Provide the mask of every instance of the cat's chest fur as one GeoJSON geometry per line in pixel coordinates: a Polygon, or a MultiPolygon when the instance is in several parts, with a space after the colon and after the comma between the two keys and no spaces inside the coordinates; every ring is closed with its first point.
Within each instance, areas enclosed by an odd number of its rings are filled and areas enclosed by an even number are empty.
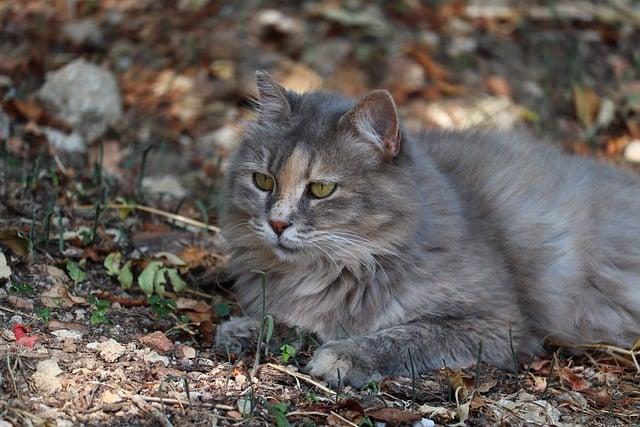
{"type": "MultiPolygon", "coordinates": [[[[362,277],[357,277],[346,269],[339,273],[333,268],[321,265],[314,268],[302,267],[292,268],[287,271],[268,275],[264,288],[265,314],[271,314],[278,320],[290,326],[297,326],[305,330],[315,333],[324,341],[349,335],[370,332],[396,323],[407,316],[402,304],[394,298],[389,287],[380,287],[375,276],[368,278],[369,283],[362,277]]],[[[262,314],[263,291],[260,277],[250,273],[242,275],[236,283],[235,289],[239,295],[240,303],[246,314],[259,319],[262,314]]]]}

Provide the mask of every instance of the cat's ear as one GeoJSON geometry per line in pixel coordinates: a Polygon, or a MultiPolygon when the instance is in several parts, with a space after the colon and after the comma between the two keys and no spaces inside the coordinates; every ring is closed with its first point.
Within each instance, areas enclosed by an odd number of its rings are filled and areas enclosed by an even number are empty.
{"type": "Polygon", "coordinates": [[[289,117],[290,113],[290,106],[286,96],[286,89],[280,85],[265,71],[256,71],[256,81],[259,101],[258,120],[266,122],[281,120],[289,117]]]}
{"type": "Polygon", "coordinates": [[[397,111],[395,104],[390,93],[385,90],[375,90],[365,96],[350,110],[341,117],[339,125],[341,127],[355,132],[361,137],[374,144],[383,154],[385,158],[389,159],[395,157],[400,150],[401,136],[397,111]]]}

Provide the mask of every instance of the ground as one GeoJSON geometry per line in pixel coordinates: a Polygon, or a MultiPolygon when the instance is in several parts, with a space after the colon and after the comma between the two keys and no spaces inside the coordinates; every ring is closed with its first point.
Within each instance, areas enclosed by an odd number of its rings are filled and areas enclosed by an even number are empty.
{"type": "Polygon", "coordinates": [[[251,115],[255,69],[266,69],[285,86],[298,91],[321,86],[359,97],[374,88],[386,88],[394,95],[407,128],[486,126],[519,129],[578,155],[588,155],[637,171],[640,152],[640,9],[632,1],[554,2],[323,1],[284,2],[194,0],[166,1],[148,0],[6,1],[0,1],[0,418],[0,425],[370,425],[488,425],[624,425],[640,423],[639,350],[608,347],[542,353],[513,372],[502,372],[482,363],[459,372],[445,369],[411,378],[387,378],[358,391],[347,386],[334,390],[302,371],[316,344],[309,338],[303,347],[267,348],[241,355],[216,355],[211,344],[216,325],[239,311],[232,294],[216,226],[221,181],[230,151],[238,140],[237,122],[251,115]]]}

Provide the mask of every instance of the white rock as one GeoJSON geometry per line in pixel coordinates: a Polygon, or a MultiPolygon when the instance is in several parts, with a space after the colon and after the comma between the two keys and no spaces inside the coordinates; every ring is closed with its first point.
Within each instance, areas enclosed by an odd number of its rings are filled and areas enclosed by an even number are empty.
{"type": "Polygon", "coordinates": [[[640,162],[640,140],[636,139],[633,140],[625,147],[624,154],[625,159],[632,162],[640,162]]]}
{"type": "Polygon", "coordinates": [[[56,330],[52,332],[53,335],[62,340],[65,339],[70,339],[77,340],[81,339],[83,334],[77,330],[73,330],[61,329],[60,330],[56,330]]]}
{"type": "Polygon", "coordinates": [[[108,340],[101,343],[94,342],[87,344],[87,348],[91,349],[95,349],[99,351],[101,356],[103,360],[110,363],[114,362],[126,351],[126,347],[111,338],[108,340]]]}
{"type": "Polygon", "coordinates": [[[62,30],[65,37],[72,42],[78,45],[87,45],[100,46],[104,40],[104,34],[94,19],[88,18],[69,22],[63,25],[62,30]]]}
{"type": "Polygon", "coordinates": [[[122,102],[116,79],[111,72],[103,67],[78,59],[57,70],[47,74],[45,83],[38,93],[39,97],[48,104],[57,115],[76,129],[86,140],[91,141],[103,135],[109,126],[117,122],[122,117],[122,102]]]}
{"type": "Polygon", "coordinates": [[[52,394],[60,390],[62,387],[61,381],[57,376],[63,372],[58,365],[57,361],[52,359],[40,361],[37,365],[36,371],[33,375],[32,378],[37,389],[46,394],[52,394]]]}
{"type": "Polygon", "coordinates": [[[45,134],[50,144],[54,146],[57,149],[70,153],[82,153],[86,152],[87,148],[81,136],[75,132],[68,134],[52,128],[43,128],[45,134]]]}
{"type": "Polygon", "coordinates": [[[143,190],[152,194],[168,194],[176,198],[182,198],[188,193],[175,175],[165,175],[158,177],[145,177],[142,182],[143,190]]]}

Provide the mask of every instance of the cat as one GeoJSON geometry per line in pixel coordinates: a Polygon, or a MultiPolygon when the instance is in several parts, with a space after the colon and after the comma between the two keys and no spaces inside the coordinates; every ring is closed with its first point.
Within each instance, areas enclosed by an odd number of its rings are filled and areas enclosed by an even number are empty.
{"type": "Polygon", "coordinates": [[[375,90],[356,102],[335,93],[320,91],[296,93],[284,89],[265,72],[257,72],[258,108],[256,120],[245,125],[243,140],[232,157],[226,179],[226,205],[221,216],[223,235],[230,249],[230,268],[236,279],[234,290],[246,316],[233,318],[217,327],[216,346],[237,352],[256,344],[264,297],[265,310],[278,321],[315,333],[323,343],[314,353],[306,369],[332,384],[340,382],[358,387],[386,376],[406,375],[447,366],[460,367],[475,363],[481,346],[481,359],[498,367],[514,370],[514,352],[521,361],[532,355],[546,338],[571,345],[605,342],[629,348],[640,335],[640,177],[584,157],[570,156],[551,146],[517,134],[470,131],[428,131],[412,136],[400,126],[396,106],[388,91],[375,90]],[[267,283],[262,293],[262,271],[267,283]]]}

